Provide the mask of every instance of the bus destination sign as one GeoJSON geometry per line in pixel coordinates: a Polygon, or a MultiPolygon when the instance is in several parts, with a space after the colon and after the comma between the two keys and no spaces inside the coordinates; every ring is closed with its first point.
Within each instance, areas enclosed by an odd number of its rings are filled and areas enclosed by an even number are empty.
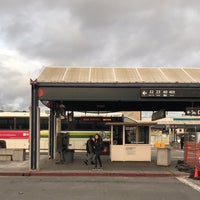
{"type": "Polygon", "coordinates": [[[82,117],[81,116],[80,121],[85,122],[111,122],[112,120],[112,118],[110,117],[82,117]]]}
{"type": "Polygon", "coordinates": [[[200,89],[198,88],[141,88],[141,97],[144,98],[171,98],[175,97],[182,98],[191,98],[200,97],[200,89]]]}

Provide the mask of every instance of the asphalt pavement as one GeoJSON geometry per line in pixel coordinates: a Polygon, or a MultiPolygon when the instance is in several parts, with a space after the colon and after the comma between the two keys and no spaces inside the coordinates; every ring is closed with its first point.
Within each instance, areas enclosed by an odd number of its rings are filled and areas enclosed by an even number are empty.
{"type": "Polygon", "coordinates": [[[132,199],[143,200],[153,200],[157,199],[166,200],[186,200],[190,199],[195,200],[199,200],[199,191],[192,186],[190,186],[182,182],[178,179],[174,177],[153,177],[155,178],[147,177],[90,177],[86,176],[82,177],[65,177],[67,176],[59,177],[38,177],[34,176],[24,177],[16,177],[11,176],[7,177],[1,177],[0,182],[0,195],[1,199],[10,200],[16,199],[23,200],[41,200],[58,200],[62,199],[85,200],[107,200],[105,199],[114,200],[128,200],[132,199]]]}

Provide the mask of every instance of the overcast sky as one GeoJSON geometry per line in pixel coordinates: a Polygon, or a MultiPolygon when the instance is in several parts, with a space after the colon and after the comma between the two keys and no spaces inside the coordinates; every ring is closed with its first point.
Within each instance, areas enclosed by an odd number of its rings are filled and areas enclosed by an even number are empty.
{"type": "Polygon", "coordinates": [[[30,98],[31,88],[29,82],[30,78],[34,79],[38,77],[44,65],[45,66],[87,66],[154,67],[200,67],[200,0],[87,0],[0,0],[0,92],[0,110],[28,110],[30,103],[30,98]]]}

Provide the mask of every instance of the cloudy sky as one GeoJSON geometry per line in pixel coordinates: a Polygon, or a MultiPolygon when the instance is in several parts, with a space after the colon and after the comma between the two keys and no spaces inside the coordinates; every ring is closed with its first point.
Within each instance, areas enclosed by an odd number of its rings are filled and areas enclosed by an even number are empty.
{"type": "Polygon", "coordinates": [[[98,66],[161,67],[200,67],[200,0],[103,0],[0,0],[0,77],[0,110],[28,110],[30,103],[30,96],[31,90],[29,82],[30,78],[34,79],[38,77],[41,71],[44,66],[58,65],[67,66],[98,66]]]}

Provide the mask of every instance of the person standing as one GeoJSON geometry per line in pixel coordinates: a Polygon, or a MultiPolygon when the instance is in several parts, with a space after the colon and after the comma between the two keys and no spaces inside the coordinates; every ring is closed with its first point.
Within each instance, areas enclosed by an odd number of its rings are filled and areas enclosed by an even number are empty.
{"type": "Polygon", "coordinates": [[[183,149],[184,145],[184,136],[182,134],[180,142],[181,144],[181,149],[183,149]]]}
{"type": "Polygon", "coordinates": [[[99,164],[100,169],[102,168],[102,164],[100,154],[101,156],[102,146],[103,144],[101,136],[98,134],[96,134],[94,140],[94,145],[95,159],[95,168],[93,169],[97,169],[97,165],[99,164]]]}
{"type": "Polygon", "coordinates": [[[91,135],[87,141],[86,146],[87,155],[86,153],[86,159],[84,161],[85,164],[88,165],[88,162],[91,161],[91,164],[94,164],[94,160],[93,162],[94,156],[94,137],[92,136],[91,135]]]}

